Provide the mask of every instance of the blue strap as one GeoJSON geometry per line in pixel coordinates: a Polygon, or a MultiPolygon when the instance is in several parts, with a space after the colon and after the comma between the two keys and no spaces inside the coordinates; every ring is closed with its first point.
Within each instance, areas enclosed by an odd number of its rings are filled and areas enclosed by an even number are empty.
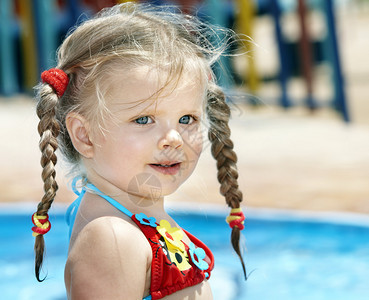
{"type": "Polygon", "coordinates": [[[86,188],[95,192],[101,197],[103,198],[116,208],[131,218],[134,215],[131,212],[118,202],[112,198],[106,195],[97,188],[97,187],[90,183],[89,182],[86,186],[86,188]]]}
{"type": "Polygon", "coordinates": [[[74,225],[75,220],[80,203],[86,191],[84,188],[81,192],[76,188],[77,181],[78,182],[82,178],[78,176],[73,179],[72,184],[72,189],[73,191],[78,197],[68,208],[66,212],[66,221],[69,227],[69,239],[70,239],[74,225]]]}
{"type": "Polygon", "coordinates": [[[69,239],[70,239],[72,232],[75,220],[80,203],[86,191],[87,190],[81,190],[83,191],[77,194],[79,195],[78,197],[68,208],[66,212],[66,221],[69,227],[69,239]]]}
{"type": "MultiPolygon", "coordinates": [[[[80,177],[73,178],[72,187],[73,192],[79,197],[68,207],[66,214],[66,221],[69,226],[69,239],[70,239],[72,232],[76,216],[82,199],[85,194],[87,189],[93,191],[107,201],[116,208],[131,218],[133,215],[131,212],[118,202],[112,198],[106,195],[97,188],[97,187],[90,183],[87,183],[85,187],[83,187],[81,193],[76,187],[77,182],[82,178],[80,177]]],[[[149,295],[145,297],[144,296],[143,300],[150,300],[153,298],[149,295]]]]}
{"type": "Polygon", "coordinates": [[[78,190],[76,186],[78,181],[81,180],[81,177],[75,177],[72,182],[72,190],[78,197],[68,208],[66,212],[66,221],[69,226],[69,239],[71,236],[76,216],[82,199],[85,194],[87,189],[93,191],[107,201],[116,208],[131,218],[133,215],[131,212],[118,202],[112,198],[106,195],[97,188],[97,187],[90,183],[88,183],[83,187],[81,191],[78,190]]]}

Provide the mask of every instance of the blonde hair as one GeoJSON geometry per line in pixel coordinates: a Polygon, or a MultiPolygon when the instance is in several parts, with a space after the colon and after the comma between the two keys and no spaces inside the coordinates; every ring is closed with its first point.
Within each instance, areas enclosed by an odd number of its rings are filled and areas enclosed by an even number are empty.
{"type": "MultiPolygon", "coordinates": [[[[209,138],[212,144],[212,154],[217,161],[218,179],[221,185],[220,191],[231,208],[238,208],[242,199],[242,194],[238,187],[237,179],[238,175],[236,165],[237,157],[233,149],[228,123],[230,112],[223,92],[217,85],[211,68],[225,49],[226,42],[233,32],[222,29],[221,34],[212,26],[200,22],[197,18],[176,12],[171,9],[159,8],[145,4],[126,3],[102,10],[94,19],[86,21],[71,32],[59,48],[57,68],[62,70],[69,76],[69,84],[63,96],[59,98],[51,86],[46,83],[38,85],[38,98],[37,113],[40,119],[38,129],[40,136],[41,164],[43,168],[42,176],[45,194],[38,206],[37,215],[46,215],[55,197],[58,187],[55,179],[56,149],[59,148],[67,160],[75,166],[79,166],[80,158],[79,153],[75,150],[66,129],[65,118],[69,112],[78,112],[91,122],[96,120],[98,126],[103,127],[104,120],[110,113],[105,104],[106,84],[105,78],[114,74],[114,69],[124,67],[128,70],[140,66],[148,66],[165,70],[164,87],[171,82],[179,80],[183,73],[189,69],[196,71],[207,91],[206,110],[209,121],[209,138]]],[[[44,244],[43,235],[38,235],[35,242],[35,271],[37,280],[41,281],[40,274],[44,253],[44,244]]],[[[245,273],[244,265],[239,247],[239,229],[235,226],[232,230],[232,244],[240,258],[245,273]]]]}

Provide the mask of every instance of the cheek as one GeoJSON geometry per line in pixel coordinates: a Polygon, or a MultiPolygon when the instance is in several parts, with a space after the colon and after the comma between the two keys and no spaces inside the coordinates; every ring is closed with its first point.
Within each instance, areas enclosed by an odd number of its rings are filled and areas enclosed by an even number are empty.
{"type": "Polygon", "coordinates": [[[203,147],[203,135],[200,129],[195,130],[187,133],[183,135],[182,135],[184,142],[184,144],[186,151],[185,151],[187,156],[190,161],[197,162],[198,159],[201,154],[203,147]]]}
{"type": "Polygon", "coordinates": [[[195,151],[197,155],[200,155],[203,147],[203,143],[204,139],[205,128],[203,126],[199,126],[195,128],[193,129],[195,130],[190,131],[185,138],[186,139],[186,143],[195,151]]]}
{"type": "Polygon", "coordinates": [[[119,132],[119,136],[116,139],[117,143],[122,150],[122,152],[126,153],[129,157],[135,157],[140,155],[144,155],[148,154],[150,149],[152,150],[153,145],[154,141],[153,134],[149,131],[136,130],[127,128],[123,131],[119,132]]]}
{"type": "Polygon", "coordinates": [[[201,154],[203,149],[203,138],[201,134],[199,134],[195,140],[193,142],[191,146],[194,151],[194,153],[198,158],[201,154]]]}
{"type": "Polygon", "coordinates": [[[125,148],[125,152],[130,152],[132,156],[137,155],[140,153],[144,153],[149,147],[149,143],[150,145],[152,142],[152,138],[149,136],[126,134],[128,135],[123,138],[121,145],[125,148]]]}
{"type": "Polygon", "coordinates": [[[106,161],[110,164],[118,168],[123,168],[127,171],[135,167],[141,167],[137,164],[144,162],[148,159],[150,154],[148,150],[153,147],[150,145],[151,139],[147,137],[142,136],[128,132],[123,132],[125,133],[117,134],[108,139],[103,142],[99,157],[101,161],[102,160],[106,161]]]}

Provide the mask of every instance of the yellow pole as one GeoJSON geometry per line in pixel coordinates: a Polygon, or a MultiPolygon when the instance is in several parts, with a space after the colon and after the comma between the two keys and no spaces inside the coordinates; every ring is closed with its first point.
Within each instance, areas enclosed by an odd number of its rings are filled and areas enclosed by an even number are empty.
{"type": "Polygon", "coordinates": [[[36,48],[36,37],[33,17],[31,0],[21,0],[19,4],[19,9],[21,29],[21,42],[22,64],[23,82],[25,89],[30,91],[33,87],[38,81],[38,67],[36,48]]]}
{"type": "MultiPolygon", "coordinates": [[[[237,27],[236,31],[241,34],[243,34],[251,38],[253,33],[253,26],[255,14],[255,8],[252,0],[237,0],[237,5],[238,11],[236,15],[237,19],[236,21],[237,27]]],[[[248,72],[244,72],[244,81],[248,86],[251,92],[255,93],[259,89],[260,82],[256,67],[255,59],[253,49],[254,51],[254,44],[250,41],[244,45],[247,57],[248,63],[248,72]]]]}
{"type": "Polygon", "coordinates": [[[136,0],[117,0],[118,5],[119,4],[121,3],[132,2],[136,2],[136,0]]]}

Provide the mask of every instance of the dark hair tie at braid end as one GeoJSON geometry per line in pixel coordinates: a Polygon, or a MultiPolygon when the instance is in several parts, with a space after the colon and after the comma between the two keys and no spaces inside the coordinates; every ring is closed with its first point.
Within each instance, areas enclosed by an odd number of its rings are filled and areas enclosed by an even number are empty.
{"type": "Polygon", "coordinates": [[[42,72],[41,76],[42,82],[47,83],[54,89],[57,94],[59,98],[63,95],[68,85],[69,81],[68,75],[62,70],[57,68],[53,68],[42,72]]]}

